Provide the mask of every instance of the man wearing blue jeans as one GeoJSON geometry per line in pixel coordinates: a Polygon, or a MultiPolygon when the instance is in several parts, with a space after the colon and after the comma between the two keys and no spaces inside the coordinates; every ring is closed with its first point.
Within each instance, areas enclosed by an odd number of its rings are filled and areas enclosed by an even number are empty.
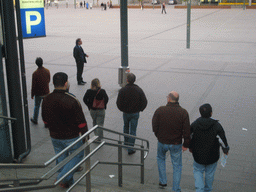
{"type": "MultiPolygon", "coordinates": [[[[138,85],[134,84],[136,77],[133,73],[129,73],[127,76],[127,85],[120,90],[117,98],[117,102],[116,103],[119,110],[123,112],[123,119],[124,123],[123,132],[131,135],[136,136],[137,124],[138,126],[139,113],[145,109],[147,105],[147,100],[145,95],[143,91],[138,85]]],[[[134,138],[126,137],[124,137],[124,143],[125,145],[134,146],[135,140],[134,138]]],[[[132,155],[136,152],[133,148],[128,148],[128,155],[132,155]]]]}
{"type": "Polygon", "coordinates": [[[191,132],[192,138],[190,146],[190,152],[192,152],[194,159],[194,163],[193,165],[194,169],[193,174],[194,172],[195,184],[196,192],[208,192],[212,191],[212,186],[217,165],[218,160],[220,155],[220,145],[219,140],[217,136],[220,138],[223,144],[222,148],[223,152],[227,155],[229,150],[229,148],[225,134],[224,130],[221,125],[218,121],[211,118],[212,114],[212,108],[210,104],[205,104],[199,107],[199,111],[201,116],[191,124],[191,132]],[[205,180],[204,177],[204,172],[205,174],[205,180]]]}
{"type": "Polygon", "coordinates": [[[31,98],[34,99],[34,113],[32,118],[30,119],[32,123],[37,124],[38,124],[38,120],[40,105],[43,98],[45,96],[50,92],[49,90],[50,74],[49,70],[43,67],[43,60],[41,57],[37,57],[35,62],[38,67],[36,71],[35,70],[32,76],[32,83],[31,94],[31,98]]]}
{"type": "Polygon", "coordinates": [[[167,105],[159,107],[155,112],[153,116],[152,123],[153,131],[158,140],[157,155],[157,159],[159,175],[159,186],[162,188],[167,186],[166,167],[166,154],[169,150],[173,167],[173,185],[172,190],[176,192],[181,192],[180,184],[182,169],[182,151],[186,151],[189,146],[190,138],[190,125],[188,112],[178,104],[179,95],[176,91],[171,91],[167,97],[167,105]],[[182,137],[184,141],[182,146],[182,137]]]}
{"type": "MultiPolygon", "coordinates": [[[[56,154],[59,153],[78,139],[80,135],[86,133],[88,130],[87,125],[81,105],[74,95],[70,94],[68,91],[69,86],[67,74],[60,72],[53,75],[53,83],[55,88],[53,92],[44,98],[42,105],[42,117],[44,122],[49,129],[52,142],[56,154]]],[[[57,179],[58,180],[74,167],[77,163],[81,161],[83,157],[83,151],[82,151],[60,169],[58,174],[57,179]]],[[[84,144],[81,141],[67,151],[57,159],[57,163],[60,163],[62,161],[77,149],[84,144]]],[[[60,184],[61,187],[65,188],[69,188],[74,182],[73,176],[74,172],[71,172],[68,176],[64,178],[60,184]]]]}

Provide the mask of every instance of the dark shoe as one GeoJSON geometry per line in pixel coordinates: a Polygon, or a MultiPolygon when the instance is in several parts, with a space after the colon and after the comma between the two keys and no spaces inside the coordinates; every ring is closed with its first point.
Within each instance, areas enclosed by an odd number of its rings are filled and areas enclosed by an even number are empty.
{"type": "Polygon", "coordinates": [[[88,82],[82,81],[81,82],[85,84],[88,82]]]}
{"type": "Polygon", "coordinates": [[[83,169],[83,167],[79,166],[76,170],[75,172],[81,172],[83,169]]]}
{"type": "Polygon", "coordinates": [[[70,185],[66,183],[61,183],[58,185],[62,188],[66,189],[70,187],[70,185]]]}
{"type": "Polygon", "coordinates": [[[39,123],[32,118],[30,119],[33,124],[37,124],[39,123]]]}
{"type": "Polygon", "coordinates": [[[132,155],[132,154],[136,153],[135,149],[134,151],[128,151],[128,155],[132,155]]]}
{"type": "Polygon", "coordinates": [[[82,82],[78,82],[78,85],[84,85],[86,84],[82,82]]]}
{"type": "Polygon", "coordinates": [[[164,188],[167,187],[167,184],[163,184],[159,182],[159,184],[160,188],[164,188]]]}

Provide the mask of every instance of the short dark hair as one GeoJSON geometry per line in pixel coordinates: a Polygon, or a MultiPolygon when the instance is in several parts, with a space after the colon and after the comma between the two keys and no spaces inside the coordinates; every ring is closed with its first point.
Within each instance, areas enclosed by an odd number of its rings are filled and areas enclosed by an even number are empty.
{"type": "Polygon", "coordinates": [[[201,117],[206,118],[207,118],[211,117],[212,113],[212,108],[210,104],[206,103],[207,104],[202,104],[204,105],[200,106],[199,111],[201,115],[201,117]]]}
{"type": "Polygon", "coordinates": [[[64,87],[65,84],[68,80],[68,75],[66,73],[62,72],[57,72],[59,73],[55,73],[53,77],[53,83],[55,87],[64,87]]]}
{"type": "Polygon", "coordinates": [[[81,38],[77,38],[76,41],[76,45],[78,45],[78,42],[81,41],[81,38]]]}
{"type": "Polygon", "coordinates": [[[35,62],[38,67],[42,67],[43,63],[43,59],[41,57],[37,57],[35,62]]]}
{"type": "Polygon", "coordinates": [[[128,73],[127,76],[127,80],[129,84],[133,84],[136,80],[136,76],[132,73],[128,73]]]}

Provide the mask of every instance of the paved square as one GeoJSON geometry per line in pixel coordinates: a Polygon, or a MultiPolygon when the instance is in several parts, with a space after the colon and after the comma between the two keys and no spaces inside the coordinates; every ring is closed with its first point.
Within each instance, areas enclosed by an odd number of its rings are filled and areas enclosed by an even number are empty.
{"type": "MultiPolygon", "coordinates": [[[[221,167],[219,162],[216,173],[213,192],[247,192],[256,190],[256,157],[255,153],[256,137],[255,121],[256,107],[256,24],[256,10],[226,9],[191,10],[191,48],[186,50],[186,10],[175,9],[171,6],[167,6],[167,14],[163,15],[159,9],[151,10],[130,9],[128,13],[129,37],[129,65],[131,70],[137,77],[136,83],[144,90],[148,100],[148,106],[145,111],[141,113],[137,133],[137,137],[142,137],[150,141],[150,153],[146,160],[145,185],[139,185],[140,178],[139,169],[135,167],[128,167],[123,170],[124,175],[123,188],[127,191],[170,191],[172,186],[172,170],[170,158],[167,162],[168,186],[167,190],[158,190],[158,175],[156,159],[156,150],[157,140],[153,134],[151,124],[151,119],[155,110],[160,106],[166,104],[166,96],[172,89],[180,93],[180,105],[189,111],[191,124],[199,115],[198,108],[203,103],[210,103],[213,107],[213,118],[220,120],[226,132],[228,142],[231,148],[226,167],[221,167]]],[[[122,114],[117,108],[115,103],[119,88],[118,82],[118,69],[121,64],[120,51],[120,9],[113,9],[105,11],[95,7],[91,10],[59,7],[59,9],[53,8],[45,9],[47,38],[24,39],[24,45],[30,116],[33,112],[33,102],[30,98],[31,81],[32,73],[36,69],[35,58],[41,56],[44,60],[44,66],[50,70],[52,75],[57,72],[62,71],[68,73],[71,84],[70,92],[76,95],[82,104],[89,126],[92,127],[92,121],[89,112],[82,100],[85,91],[89,88],[92,79],[98,77],[110,98],[106,114],[105,127],[122,132],[122,114]],[[77,37],[83,38],[83,48],[89,56],[84,73],[85,86],[78,86],[76,82],[76,67],[72,52],[77,37]]],[[[51,158],[54,154],[49,135],[48,130],[44,128],[40,117],[38,125],[31,125],[32,151],[23,163],[43,163],[51,158]]],[[[92,172],[92,186],[95,191],[118,191],[117,182],[117,168],[112,166],[105,166],[101,165],[92,172]],[[112,180],[109,175],[116,175],[112,180]]],[[[181,185],[183,191],[194,191],[193,170],[192,166],[193,160],[192,155],[186,151],[183,156],[183,171],[181,185]]],[[[117,160],[117,150],[106,146],[98,152],[97,156],[91,159],[112,160],[117,160]]],[[[129,157],[124,152],[124,159],[129,162],[139,161],[139,153],[129,157]]],[[[84,191],[84,180],[74,191],[84,191]]],[[[62,191],[59,187],[47,191],[62,191]]],[[[53,90],[52,81],[49,89],[53,90]]],[[[54,178],[48,182],[53,182],[54,178]]]]}

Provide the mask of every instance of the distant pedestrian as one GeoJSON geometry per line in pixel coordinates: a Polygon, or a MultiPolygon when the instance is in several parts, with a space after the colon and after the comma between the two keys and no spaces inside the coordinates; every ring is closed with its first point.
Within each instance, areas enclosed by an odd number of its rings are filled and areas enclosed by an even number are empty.
{"type": "Polygon", "coordinates": [[[164,11],[166,15],[166,7],[164,1],[162,4],[162,15],[164,11]]]}
{"type": "Polygon", "coordinates": [[[82,85],[86,84],[85,80],[84,82],[82,76],[84,68],[84,63],[87,63],[86,58],[87,57],[89,57],[84,51],[82,47],[81,48],[82,42],[81,38],[78,38],[76,41],[76,45],[73,50],[73,57],[75,58],[77,69],[77,79],[78,85],[82,85]]]}
{"type": "Polygon", "coordinates": [[[86,5],[86,9],[90,8],[89,7],[89,3],[87,1],[86,5]]]}
{"type": "MultiPolygon", "coordinates": [[[[102,127],[104,126],[105,112],[107,105],[109,99],[107,94],[105,90],[101,88],[101,86],[100,82],[98,78],[96,78],[92,80],[91,84],[91,88],[87,90],[83,98],[84,103],[86,104],[90,112],[93,122],[93,126],[98,125],[102,127]],[[95,100],[96,99],[98,103],[102,102],[102,104],[98,105],[96,105],[95,100]]],[[[103,131],[99,129],[98,128],[95,132],[95,135],[99,136],[99,139],[97,140],[101,140],[103,137],[103,131]]]]}
{"type": "MultiPolygon", "coordinates": [[[[128,73],[127,78],[127,82],[128,84],[120,90],[117,99],[116,103],[119,110],[123,112],[123,117],[124,123],[123,132],[131,135],[136,136],[137,124],[138,126],[139,113],[145,109],[147,105],[147,100],[145,95],[143,91],[138,85],[134,84],[136,77],[133,73],[128,73]]],[[[125,137],[124,139],[124,143],[125,145],[134,146],[135,140],[134,138],[125,137]]],[[[128,148],[128,154],[130,155],[135,153],[136,152],[134,149],[128,148]]]]}
{"type": "Polygon", "coordinates": [[[33,118],[30,119],[32,123],[37,124],[38,124],[38,120],[40,105],[43,98],[50,92],[49,89],[50,75],[50,71],[47,69],[43,67],[43,60],[41,57],[37,57],[35,62],[38,68],[37,69],[32,75],[32,81],[31,98],[34,99],[34,111],[33,118]]]}
{"type": "Polygon", "coordinates": [[[141,1],[141,10],[145,9],[144,8],[144,3],[145,2],[141,1]]]}
{"type": "MultiPolygon", "coordinates": [[[[81,135],[85,134],[88,130],[87,123],[80,103],[73,94],[68,93],[68,76],[66,73],[58,72],[53,77],[53,83],[55,88],[53,92],[45,97],[42,104],[42,117],[44,122],[49,129],[52,142],[54,149],[56,155],[76,141],[81,135]]],[[[68,172],[83,159],[84,152],[82,151],[79,153],[65,165],[60,169],[58,174],[57,179],[58,180],[64,176],[68,172]]],[[[58,158],[56,162],[57,164],[61,162],[65,159],[72,153],[84,144],[82,140],[75,145],[58,158]]],[[[63,188],[69,188],[74,182],[73,178],[74,172],[65,177],[62,181],[60,185],[63,188]]],[[[81,169],[77,171],[81,171],[82,167],[81,169]]]]}
{"type": "Polygon", "coordinates": [[[80,8],[83,8],[83,2],[81,0],[80,4],[80,8]]]}
{"type": "Polygon", "coordinates": [[[84,8],[86,6],[86,2],[84,0],[84,8]]]}
{"type": "Polygon", "coordinates": [[[223,149],[224,154],[228,155],[229,148],[223,127],[221,125],[218,121],[211,118],[212,114],[212,108],[210,104],[203,104],[199,109],[201,116],[191,124],[191,132],[192,138],[190,146],[190,151],[192,152],[194,159],[194,163],[193,165],[194,169],[193,174],[194,172],[195,184],[196,192],[212,191],[212,186],[217,165],[218,160],[220,155],[220,144],[217,136],[219,136],[225,146],[222,146],[222,151],[223,149]],[[205,179],[203,178],[205,173],[205,179]]]}
{"type": "Polygon", "coordinates": [[[89,6],[91,10],[92,8],[92,3],[90,1],[89,6]]]}
{"type": "Polygon", "coordinates": [[[159,175],[159,185],[162,189],[167,186],[166,168],[166,152],[170,151],[171,160],[173,167],[173,185],[172,190],[176,192],[181,192],[180,184],[182,169],[182,151],[186,151],[189,146],[190,140],[190,128],[189,115],[187,111],[179,105],[179,95],[176,91],[171,91],[167,97],[167,105],[159,107],[155,112],[153,116],[152,123],[153,131],[158,140],[157,153],[157,160],[159,175]],[[183,144],[181,143],[184,139],[183,144]]]}

